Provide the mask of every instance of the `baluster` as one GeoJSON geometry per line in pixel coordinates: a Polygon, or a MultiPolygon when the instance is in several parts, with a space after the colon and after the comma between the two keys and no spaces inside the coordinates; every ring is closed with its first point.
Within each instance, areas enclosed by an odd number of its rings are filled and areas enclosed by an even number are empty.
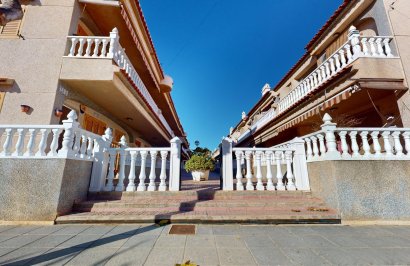
{"type": "Polygon", "coordinates": [[[99,48],[101,40],[98,37],[96,40],[95,38],[94,45],[95,45],[92,57],[98,57],[99,52],[99,48]]]}
{"type": "Polygon", "coordinates": [[[405,142],[405,146],[406,154],[408,157],[410,154],[410,132],[408,131],[407,131],[403,133],[403,137],[405,142]]]}
{"type": "Polygon", "coordinates": [[[322,134],[318,134],[317,137],[319,141],[319,146],[320,156],[323,156],[326,152],[326,148],[324,140],[324,136],[322,134]]]}
{"type": "Polygon", "coordinates": [[[86,157],[87,145],[87,137],[83,132],[81,135],[80,153],[80,158],[84,158],[86,157]]]}
{"type": "Polygon", "coordinates": [[[53,137],[52,141],[50,145],[50,150],[47,156],[57,156],[58,152],[57,153],[58,146],[59,136],[61,132],[61,129],[52,129],[53,137]]]}
{"type": "Polygon", "coordinates": [[[24,141],[25,133],[26,133],[25,129],[17,129],[18,139],[16,143],[15,150],[15,152],[11,155],[16,156],[21,156],[23,155],[24,141]]]}
{"type": "Polygon", "coordinates": [[[6,138],[3,147],[3,152],[0,154],[3,156],[9,156],[11,155],[12,139],[14,134],[13,129],[9,128],[7,128],[6,130],[5,128],[6,138]]]}
{"type": "Polygon", "coordinates": [[[329,62],[326,62],[325,65],[326,75],[326,79],[330,78],[331,77],[331,73],[330,66],[329,62]]]}
{"type": "Polygon", "coordinates": [[[321,157],[319,155],[319,151],[317,142],[317,138],[314,136],[310,137],[311,141],[312,139],[313,149],[313,158],[317,158],[321,157]]]}
{"type": "Polygon", "coordinates": [[[306,142],[307,146],[306,152],[307,156],[307,160],[311,160],[313,156],[311,145],[311,139],[309,138],[305,138],[304,141],[306,142]]]}
{"type": "Polygon", "coordinates": [[[310,82],[310,90],[313,90],[315,87],[314,76],[312,75],[309,76],[310,82]]]}
{"type": "Polygon", "coordinates": [[[259,151],[257,151],[255,155],[256,163],[256,174],[257,182],[256,189],[259,190],[264,190],[264,186],[262,182],[262,178],[261,163],[261,158],[263,153],[259,151]]]}
{"type": "Polygon", "coordinates": [[[280,151],[276,151],[275,154],[276,163],[277,167],[277,175],[276,173],[277,181],[277,190],[285,190],[285,187],[283,183],[283,176],[281,168],[282,152],[280,151]]]}
{"type": "Polygon", "coordinates": [[[390,39],[388,38],[384,38],[386,39],[383,39],[384,46],[386,54],[388,57],[392,57],[393,56],[391,48],[389,42],[390,44],[390,39]]]}
{"type": "Polygon", "coordinates": [[[373,142],[373,148],[375,152],[375,156],[378,157],[382,156],[381,155],[381,148],[378,137],[380,132],[378,131],[374,131],[369,135],[371,135],[373,142]]]}
{"type": "Polygon", "coordinates": [[[34,155],[39,157],[42,156],[46,156],[45,150],[46,148],[48,135],[49,133],[49,129],[40,129],[41,135],[40,141],[38,146],[38,150],[36,154],[34,155]]]}
{"type": "Polygon", "coordinates": [[[392,133],[393,138],[394,142],[394,148],[396,152],[396,156],[403,156],[403,148],[400,141],[400,136],[401,132],[400,131],[396,131],[392,133]]]}
{"type": "Polygon", "coordinates": [[[93,152],[94,148],[94,139],[90,136],[89,135],[87,139],[88,141],[87,151],[87,155],[89,159],[93,157],[94,156],[93,152]]]}
{"type": "Polygon", "coordinates": [[[247,181],[246,186],[246,190],[254,190],[254,187],[252,182],[253,174],[252,176],[251,161],[251,157],[252,153],[251,151],[247,151],[246,153],[245,151],[246,165],[246,175],[247,181]]]}
{"type": "Polygon", "coordinates": [[[319,69],[316,71],[315,72],[317,75],[317,82],[318,80],[317,86],[319,86],[322,82],[323,81],[320,69],[319,69]]]}
{"type": "Polygon", "coordinates": [[[349,152],[348,145],[346,139],[347,131],[343,131],[339,132],[339,134],[341,141],[342,157],[347,158],[349,158],[350,157],[349,152]]]}
{"type": "Polygon", "coordinates": [[[332,74],[333,76],[336,72],[336,68],[335,66],[334,59],[332,58],[329,59],[330,69],[330,71],[329,78],[332,74]]]}
{"type": "Polygon", "coordinates": [[[353,55],[351,49],[351,45],[347,44],[343,47],[346,49],[347,63],[351,63],[353,60],[353,55]]]}
{"type": "Polygon", "coordinates": [[[84,42],[84,38],[80,38],[79,41],[79,46],[78,51],[76,56],[78,57],[82,57],[83,56],[84,42]]]}
{"type": "Polygon", "coordinates": [[[72,37],[74,38],[71,38],[71,46],[70,51],[68,56],[73,57],[75,54],[76,46],[78,42],[78,39],[76,37],[72,37]]]}
{"type": "Polygon", "coordinates": [[[156,166],[156,159],[158,152],[156,151],[150,151],[151,161],[151,166],[149,178],[150,181],[148,187],[148,191],[156,191],[156,186],[155,182],[156,176],[155,170],[156,166]]]}
{"type": "Polygon", "coordinates": [[[384,50],[382,44],[382,38],[377,38],[376,43],[377,48],[377,52],[380,57],[384,57],[386,56],[384,52],[384,50]]]}
{"type": "Polygon", "coordinates": [[[320,67],[321,72],[322,82],[326,80],[327,79],[326,70],[325,66],[324,65],[320,67]]]}
{"type": "Polygon", "coordinates": [[[141,159],[141,169],[139,177],[139,181],[140,181],[137,188],[137,191],[146,191],[145,178],[146,180],[146,168],[145,170],[146,164],[146,158],[148,153],[145,149],[144,151],[140,151],[141,159]]]}
{"type": "Polygon", "coordinates": [[[160,152],[161,156],[161,167],[160,178],[160,182],[158,190],[161,191],[165,191],[167,190],[166,181],[167,176],[166,175],[166,160],[168,153],[168,151],[162,151],[160,152]]]}
{"type": "Polygon", "coordinates": [[[91,48],[92,44],[92,40],[91,38],[87,38],[87,45],[85,55],[85,57],[90,57],[91,48]]]}
{"type": "Polygon", "coordinates": [[[124,187],[125,171],[125,164],[127,153],[127,151],[121,146],[121,147],[119,151],[120,160],[119,176],[117,185],[115,189],[115,191],[121,192],[124,191],[124,187]]]}
{"type": "Polygon", "coordinates": [[[370,46],[371,56],[376,57],[378,56],[375,43],[375,39],[374,38],[370,38],[369,41],[370,46]]]}
{"type": "Polygon", "coordinates": [[[113,191],[114,189],[113,179],[114,179],[115,162],[117,153],[117,150],[115,149],[109,149],[109,169],[107,177],[107,182],[105,188],[104,186],[104,191],[113,191]]]}
{"type": "Polygon", "coordinates": [[[393,156],[392,147],[390,143],[390,138],[389,140],[390,135],[390,131],[385,131],[380,135],[382,135],[384,142],[384,148],[386,153],[386,157],[391,156],[393,156]]]}
{"type": "Polygon", "coordinates": [[[79,130],[76,130],[74,133],[75,138],[74,141],[73,151],[73,155],[77,157],[79,155],[78,153],[80,149],[80,147],[81,135],[79,130]]]}
{"type": "Polygon", "coordinates": [[[313,76],[314,86],[312,87],[317,87],[319,83],[318,81],[317,72],[315,72],[317,71],[313,72],[313,76]]]}
{"type": "Polygon", "coordinates": [[[267,152],[266,153],[266,159],[267,175],[266,173],[267,181],[267,190],[268,190],[272,191],[276,189],[275,188],[273,181],[273,177],[271,168],[273,157],[274,156],[273,152],[269,151],[267,152]]]}
{"type": "Polygon", "coordinates": [[[351,143],[352,147],[351,147],[353,152],[352,156],[355,157],[356,157],[360,156],[359,151],[359,149],[356,137],[357,133],[357,131],[351,131],[349,134],[351,141],[351,143]]]}
{"type": "Polygon", "coordinates": [[[236,181],[236,190],[244,190],[244,187],[242,181],[243,176],[242,173],[242,167],[241,160],[244,152],[238,151],[235,152],[237,164],[236,181]]]}
{"type": "Polygon", "coordinates": [[[362,38],[361,41],[363,53],[364,56],[368,56],[369,54],[368,44],[367,41],[368,39],[366,38],[362,38]]]}
{"type": "Polygon", "coordinates": [[[136,175],[135,174],[135,170],[137,155],[137,151],[130,151],[130,171],[128,177],[129,181],[128,185],[126,189],[127,192],[132,192],[136,190],[135,179],[136,175]]]}
{"type": "Polygon", "coordinates": [[[364,153],[364,156],[369,157],[371,155],[370,150],[370,148],[367,137],[369,132],[367,131],[362,131],[360,134],[362,141],[364,153]]]}
{"type": "Polygon", "coordinates": [[[294,177],[292,169],[292,156],[293,152],[291,151],[286,151],[285,156],[286,160],[287,170],[286,176],[288,181],[286,186],[287,190],[293,191],[297,189],[296,188],[293,178],[294,180],[294,177]]]}
{"type": "Polygon", "coordinates": [[[339,52],[340,56],[341,64],[341,68],[344,68],[347,64],[346,58],[345,56],[345,52],[342,48],[339,52]]]}
{"type": "Polygon", "coordinates": [[[107,55],[107,51],[108,39],[104,38],[102,41],[102,47],[100,57],[101,57],[105,58],[107,55]]]}
{"type": "Polygon", "coordinates": [[[340,61],[339,54],[337,53],[333,56],[335,60],[336,71],[334,72],[338,72],[341,68],[341,63],[340,61]]]}
{"type": "Polygon", "coordinates": [[[35,142],[35,138],[37,130],[38,129],[29,129],[29,140],[27,146],[26,151],[23,156],[25,156],[29,157],[34,156],[34,151],[35,142]]]}

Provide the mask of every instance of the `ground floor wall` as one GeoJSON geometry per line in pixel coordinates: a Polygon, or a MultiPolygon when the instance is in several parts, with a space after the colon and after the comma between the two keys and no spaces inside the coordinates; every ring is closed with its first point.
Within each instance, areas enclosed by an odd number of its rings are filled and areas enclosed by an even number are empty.
{"type": "Polygon", "coordinates": [[[64,159],[8,159],[2,158],[0,161],[0,221],[53,221],[58,216],[70,212],[74,202],[86,199],[90,180],[92,166],[92,162],[64,159]]]}
{"type": "Polygon", "coordinates": [[[322,197],[331,207],[339,210],[341,215],[342,221],[355,220],[371,221],[376,220],[410,220],[410,161],[324,161],[322,162],[312,162],[308,163],[308,169],[311,189],[314,196],[322,197]]]}

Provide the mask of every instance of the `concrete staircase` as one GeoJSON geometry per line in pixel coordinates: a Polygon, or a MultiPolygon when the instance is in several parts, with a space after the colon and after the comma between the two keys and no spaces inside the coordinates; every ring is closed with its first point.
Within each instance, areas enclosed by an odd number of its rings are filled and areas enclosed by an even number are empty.
{"type": "Polygon", "coordinates": [[[310,192],[292,191],[221,191],[214,188],[199,189],[176,192],[102,192],[90,194],[88,201],[74,204],[72,214],[58,217],[55,222],[59,224],[78,223],[149,223],[160,222],[169,223],[261,223],[283,224],[296,223],[340,223],[340,216],[336,210],[328,208],[322,200],[312,196],[310,192]]]}

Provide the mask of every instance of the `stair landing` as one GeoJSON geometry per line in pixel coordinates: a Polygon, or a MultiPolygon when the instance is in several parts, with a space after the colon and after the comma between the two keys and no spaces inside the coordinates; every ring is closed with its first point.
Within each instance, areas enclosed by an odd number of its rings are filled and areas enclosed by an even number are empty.
{"type": "Polygon", "coordinates": [[[74,204],[72,214],[58,217],[55,222],[59,224],[78,223],[176,223],[235,223],[274,224],[293,224],[304,223],[317,224],[340,223],[340,214],[335,210],[330,208],[320,199],[313,196],[310,192],[294,191],[221,191],[211,187],[175,192],[102,192],[90,194],[88,201],[74,204]]]}

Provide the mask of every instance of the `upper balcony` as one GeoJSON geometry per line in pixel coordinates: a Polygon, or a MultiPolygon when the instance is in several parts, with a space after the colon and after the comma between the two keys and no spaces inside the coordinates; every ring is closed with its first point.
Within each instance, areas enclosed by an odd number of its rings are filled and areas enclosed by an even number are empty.
{"type": "Polygon", "coordinates": [[[70,86],[72,89],[85,96],[127,124],[132,128],[138,127],[138,131],[147,136],[151,136],[153,132],[161,132],[163,139],[169,139],[175,136],[173,131],[136,70],[119,42],[119,36],[118,32],[115,28],[108,37],[84,36],[68,36],[68,50],[63,58],[62,71],[61,69],[60,79],[70,86]]]}
{"type": "MultiPolygon", "coordinates": [[[[237,138],[238,142],[242,141],[278,117],[296,108],[303,102],[308,100],[320,91],[328,86],[351,69],[356,69],[351,79],[356,81],[361,80],[379,79],[392,80],[398,80],[403,78],[401,73],[398,68],[400,67],[399,57],[393,54],[391,44],[393,37],[385,36],[361,37],[359,32],[352,26],[349,31],[349,40],[344,44],[299,82],[299,84],[285,95],[281,95],[280,99],[275,108],[267,112],[244,132],[237,138]]],[[[281,94],[281,91],[277,91],[281,94]]]]}

